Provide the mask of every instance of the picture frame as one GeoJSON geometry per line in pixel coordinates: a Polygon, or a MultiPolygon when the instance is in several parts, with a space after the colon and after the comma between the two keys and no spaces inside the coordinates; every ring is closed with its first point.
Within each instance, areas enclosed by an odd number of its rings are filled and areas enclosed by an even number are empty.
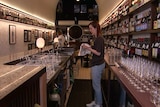
{"type": "Polygon", "coordinates": [[[32,50],[32,44],[28,44],[28,50],[32,50]]]}
{"type": "Polygon", "coordinates": [[[12,45],[16,44],[16,26],[14,25],[9,25],[9,44],[12,45]]]}
{"type": "Polygon", "coordinates": [[[28,42],[31,42],[32,37],[31,36],[31,30],[28,30],[28,42]]]}
{"type": "Polygon", "coordinates": [[[74,6],[74,13],[80,13],[80,5],[76,4],[74,6]]]}
{"type": "Polygon", "coordinates": [[[24,30],[24,42],[28,42],[28,30],[24,30]]]}
{"type": "Polygon", "coordinates": [[[31,31],[29,30],[24,30],[24,42],[31,42],[31,31]]]}
{"type": "Polygon", "coordinates": [[[87,13],[87,5],[83,4],[81,5],[81,9],[80,13],[87,13]]]}

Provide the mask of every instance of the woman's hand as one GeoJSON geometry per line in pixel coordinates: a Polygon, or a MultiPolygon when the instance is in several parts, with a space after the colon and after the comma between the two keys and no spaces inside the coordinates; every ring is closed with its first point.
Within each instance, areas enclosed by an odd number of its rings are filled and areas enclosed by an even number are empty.
{"type": "Polygon", "coordinates": [[[96,50],[91,48],[90,45],[86,44],[82,44],[82,48],[85,49],[89,50],[90,51],[94,54],[98,56],[100,56],[101,53],[96,50]]]}
{"type": "Polygon", "coordinates": [[[85,45],[84,43],[82,46],[83,49],[87,49],[91,47],[85,45]]]}

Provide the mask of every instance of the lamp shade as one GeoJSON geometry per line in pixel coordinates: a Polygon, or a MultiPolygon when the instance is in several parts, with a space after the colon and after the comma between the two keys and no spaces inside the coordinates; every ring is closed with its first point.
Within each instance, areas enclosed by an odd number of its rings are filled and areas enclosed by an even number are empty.
{"type": "Polygon", "coordinates": [[[59,42],[58,37],[57,37],[55,38],[54,39],[54,43],[59,42]]]}
{"type": "Polygon", "coordinates": [[[44,39],[40,37],[40,39],[39,37],[36,41],[36,46],[39,48],[43,48],[45,44],[45,40],[44,39]]]}

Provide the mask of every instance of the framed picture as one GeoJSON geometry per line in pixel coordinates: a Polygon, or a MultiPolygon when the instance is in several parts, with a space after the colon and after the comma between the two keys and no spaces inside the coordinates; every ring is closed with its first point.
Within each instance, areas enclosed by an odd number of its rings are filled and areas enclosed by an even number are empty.
{"type": "Polygon", "coordinates": [[[24,42],[30,42],[31,40],[31,31],[29,30],[24,30],[24,42]]]}
{"type": "Polygon", "coordinates": [[[87,5],[83,4],[85,5],[81,5],[81,12],[79,13],[87,13],[87,5]]]}
{"type": "Polygon", "coordinates": [[[32,37],[31,36],[31,30],[28,30],[28,42],[31,42],[32,37]]]}
{"type": "Polygon", "coordinates": [[[9,44],[14,45],[12,44],[16,44],[16,26],[14,25],[9,25],[9,44]]]}
{"type": "Polygon", "coordinates": [[[28,50],[32,50],[32,44],[28,44],[28,50]]]}
{"type": "Polygon", "coordinates": [[[28,30],[24,30],[24,42],[28,42],[28,30]]]}
{"type": "Polygon", "coordinates": [[[74,6],[74,13],[80,13],[80,5],[76,4],[74,6]]]}

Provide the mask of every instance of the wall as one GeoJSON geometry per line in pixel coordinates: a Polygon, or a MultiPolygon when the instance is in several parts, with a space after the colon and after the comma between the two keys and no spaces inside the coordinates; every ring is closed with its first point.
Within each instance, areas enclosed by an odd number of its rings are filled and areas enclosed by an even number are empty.
{"type": "Polygon", "coordinates": [[[53,30],[46,29],[38,27],[25,24],[23,24],[19,23],[6,20],[1,20],[0,18],[0,57],[3,56],[13,54],[19,52],[27,51],[28,49],[28,44],[30,43],[34,43],[34,41],[28,42],[24,42],[24,30],[30,30],[35,29],[43,31],[47,31],[45,32],[49,31],[54,32],[53,30]],[[16,44],[12,45],[9,44],[9,25],[15,25],[16,27],[16,44]]]}

